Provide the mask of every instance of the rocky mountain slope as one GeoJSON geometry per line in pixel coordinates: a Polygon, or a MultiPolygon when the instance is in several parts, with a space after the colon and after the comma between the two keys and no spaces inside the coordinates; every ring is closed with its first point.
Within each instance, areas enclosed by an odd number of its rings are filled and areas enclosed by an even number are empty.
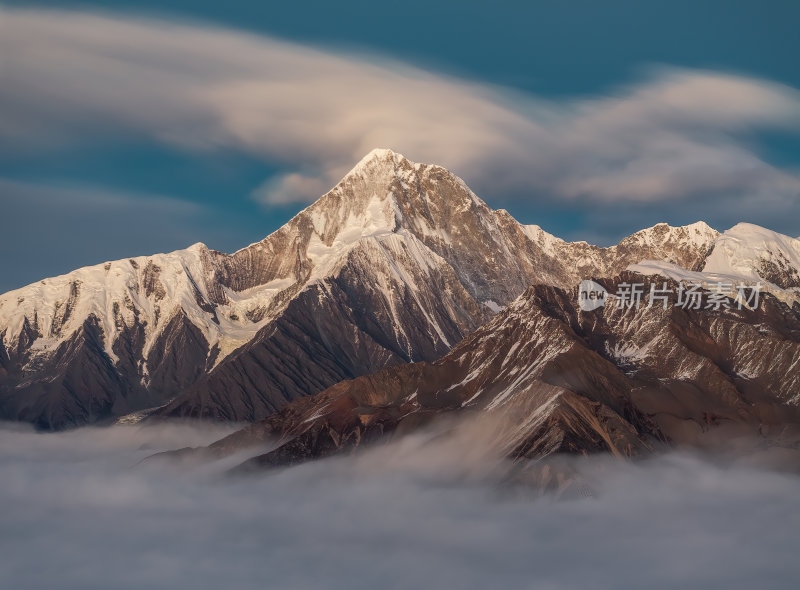
{"type": "MultiPolygon", "coordinates": [[[[57,428],[112,418],[143,408],[163,405],[158,414],[232,420],[259,420],[297,398],[318,392],[338,382],[398,363],[436,360],[534,283],[571,287],[587,276],[613,276],[633,264],[652,259],[688,271],[700,270],[717,256],[716,241],[725,238],[701,222],[677,229],[661,224],[637,233],[611,248],[564,242],[533,226],[522,226],[503,210],[493,211],[459,179],[441,167],[414,163],[389,150],[376,150],[367,155],[336,187],[265,239],[228,256],[198,244],[179,252],[109,262],[36,283],[0,296],[0,418],[31,421],[44,428],[57,428]]],[[[792,238],[785,238],[767,258],[761,256],[765,242],[754,243],[745,266],[775,280],[776,289],[789,294],[798,268],[792,238]]]]}
{"type": "MultiPolygon", "coordinates": [[[[577,291],[537,284],[438,361],[393,367],[337,384],[318,395],[294,402],[276,414],[212,445],[208,452],[223,453],[258,444],[269,445],[272,450],[249,461],[243,468],[285,465],[350,451],[364,444],[399,436],[453,416],[487,422],[491,434],[478,443],[493,446],[500,455],[513,459],[544,457],[556,453],[609,452],[625,456],[638,455],[669,443],[710,448],[731,447],[739,441],[762,448],[777,447],[796,454],[800,446],[800,306],[792,309],[768,294],[755,310],[731,308],[693,310],[676,306],[674,293],[668,307],[619,308],[614,304],[584,313],[577,307],[577,291]]],[[[648,278],[628,272],[614,279],[601,281],[612,293],[614,284],[642,281],[649,290],[648,278]]]]}

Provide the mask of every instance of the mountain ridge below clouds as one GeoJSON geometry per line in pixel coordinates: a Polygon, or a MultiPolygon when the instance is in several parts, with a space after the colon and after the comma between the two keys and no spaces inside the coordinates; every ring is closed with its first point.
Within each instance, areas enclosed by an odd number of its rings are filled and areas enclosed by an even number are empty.
{"type": "MultiPolygon", "coordinates": [[[[405,364],[337,384],[319,394],[293,402],[279,412],[205,448],[181,450],[165,456],[216,458],[247,449],[266,449],[236,468],[236,473],[283,466],[350,453],[369,445],[438,427],[436,437],[449,436],[463,441],[464,448],[516,462],[562,454],[606,453],[623,457],[643,456],[672,446],[738,454],[762,460],[779,457],[781,467],[800,466],[800,314],[768,293],[758,309],[684,309],[674,303],[677,283],[671,281],[670,305],[626,309],[611,305],[585,314],[577,306],[577,291],[544,285],[531,286],[516,301],[434,363],[405,364]]],[[[662,285],[662,281],[627,271],[611,279],[598,279],[608,288],[622,282],[662,285]]]]}
{"type": "Polygon", "coordinates": [[[610,248],[559,240],[536,226],[521,225],[505,210],[492,210],[458,178],[439,166],[414,163],[390,150],[373,150],[329,192],[264,239],[227,256],[199,244],[182,251],[106,263],[35,283],[0,296],[0,418],[32,422],[42,428],[61,428],[107,420],[157,405],[156,415],[250,422],[267,417],[293,400],[319,392],[336,383],[402,363],[437,360],[535,283],[570,288],[586,277],[615,276],[632,265],[653,260],[691,272],[702,272],[714,260],[717,269],[751,281],[764,278],[767,289],[790,305],[797,301],[800,242],[764,229],[743,248],[739,225],[722,235],[701,222],[675,229],[663,223],[636,233],[610,248]]]}

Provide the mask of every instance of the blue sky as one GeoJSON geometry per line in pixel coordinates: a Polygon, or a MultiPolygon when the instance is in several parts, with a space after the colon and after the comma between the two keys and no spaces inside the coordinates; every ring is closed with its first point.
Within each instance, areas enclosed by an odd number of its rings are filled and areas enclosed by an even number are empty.
{"type": "Polygon", "coordinates": [[[226,252],[262,238],[327,189],[371,147],[392,147],[415,160],[442,163],[464,178],[491,206],[508,208],[521,222],[536,223],[562,237],[606,243],[659,221],[680,224],[703,219],[721,231],[741,220],[800,236],[800,72],[799,3],[722,1],[502,2],[296,2],[292,3],[123,0],[75,3],[3,2],[0,77],[0,247],[8,254],[0,267],[0,292],[80,266],[115,258],[171,250],[199,241],[226,252]]]}

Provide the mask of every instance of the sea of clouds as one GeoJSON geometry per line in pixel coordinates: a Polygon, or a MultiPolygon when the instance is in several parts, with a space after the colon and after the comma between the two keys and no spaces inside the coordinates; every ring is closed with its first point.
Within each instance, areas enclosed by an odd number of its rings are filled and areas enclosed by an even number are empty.
{"type": "Polygon", "coordinates": [[[508,483],[508,472],[488,463],[487,457],[425,437],[412,438],[357,454],[244,477],[225,474],[246,457],[242,454],[212,463],[139,461],[160,450],[207,444],[232,430],[207,426],[120,426],[82,429],[56,434],[40,434],[15,425],[0,426],[0,588],[52,588],[89,590],[95,588],[594,588],[796,588],[800,567],[796,554],[800,535],[800,476],[675,453],[635,463],[605,457],[568,461],[566,469],[577,474],[591,493],[548,495],[523,485],[508,483]]]}

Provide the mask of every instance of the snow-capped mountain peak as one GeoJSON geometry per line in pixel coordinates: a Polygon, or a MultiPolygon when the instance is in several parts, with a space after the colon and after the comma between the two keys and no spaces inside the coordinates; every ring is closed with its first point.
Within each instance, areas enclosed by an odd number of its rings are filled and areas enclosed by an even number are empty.
{"type": "MultiPolygon", "coordinates": [[[[718,234],[702,222],[675,229],[663,223],[642,231],[609,248],[560,240],[537,226],[523,226],[504,210],[494,211],[453,174],[440,166],[415,163],[388,149],[370,151],[334,188],[267,237],[228,256],[198,244],[177,252],[103,263],[0,295],[0,418],[30,420],[53,428],[159,404],[177,395],[168,413],[242,420],[258,419],[290,400],[386,365],[411,360],[435,360],[536,282],[571,287],[587,277],[613,276],[641,260],[661,260],[692,270],[701,270],[718,234]]],[[[794,265],[794,239],[772,236],[763,241],[794,265]]],[[[747,239],[732,235],[731,245],[747,239]]]]}
{"type": "Polygon", "coordinates": [[[707,259],[703,271],[709,273],[725,274],[739,276],[754,280],[765,280],[785,289],[800,289],[800,240],[748,223],[739,223],[722,234],[716,241],[713,251],[707,259]]]}
{"type": "MultiPolygon", "coordinates": [[[[8,347],[13,346],[13,335],[21,333],[26,325],[38,335],[35,345],[40,350],[52,349],[78,329],[89,316],[99,317],[105,336],[105,351],[113,360],[119,360],[112,346],[119,331],[132,324],[136,315],[143,313],[153,318],[146,331],[154,331],[162,327],[157,319],[169,319],[177,309],[189,310],[195,307],[197,299],[208,302],[209,296],[205,279],[209,250],[203,243],[197,243],[188,248],[170,253],[112,261],[78,269],[67,274],[45,279],[0,296],[0,324],[3,328],[4,344],[8,347]]],[[[202,320],[198,322],[210,340],[218,340],[213,334],[215,325],[202,320]]],[[[153,340],[147,337],[148,343],[143,351],[146,355],[153,340]]]]}
{"type": "Polygon", "coordinates": [[[742,284],[753,285],[760,283],[762,291],[770,293],[791,306],[800,300],[800,241],[754,224],[740,223],[721,234],[718,234],[711,244],[711,249],[701,266],[691,267],[663,259],[645,260],[629,266],[628,270],[646,275],[658,274],[678,281],[701,284],[710,290],[720,283],[734,285],[742,284]]]}
{"type": "Polygon", "coordinates": [[[387,165],[396,166],[401,162],[409,160],[404,155],[387,148],[375,148],[369,152],[348,172],[347,176],[359,174],[371,174],[370,168],[374,166],[382,167],[387,165]]]}
{"type": "Polygon", "coordinates": [[[628,245],[651,246],[655,244],[678,243],[685,247],[705,247],[716,239],[719,233],[704,222],[700,221],[689,225],[673,227],[665,223],[660,223],[635,233],[621,241],[619,245],[628,245]]]}

